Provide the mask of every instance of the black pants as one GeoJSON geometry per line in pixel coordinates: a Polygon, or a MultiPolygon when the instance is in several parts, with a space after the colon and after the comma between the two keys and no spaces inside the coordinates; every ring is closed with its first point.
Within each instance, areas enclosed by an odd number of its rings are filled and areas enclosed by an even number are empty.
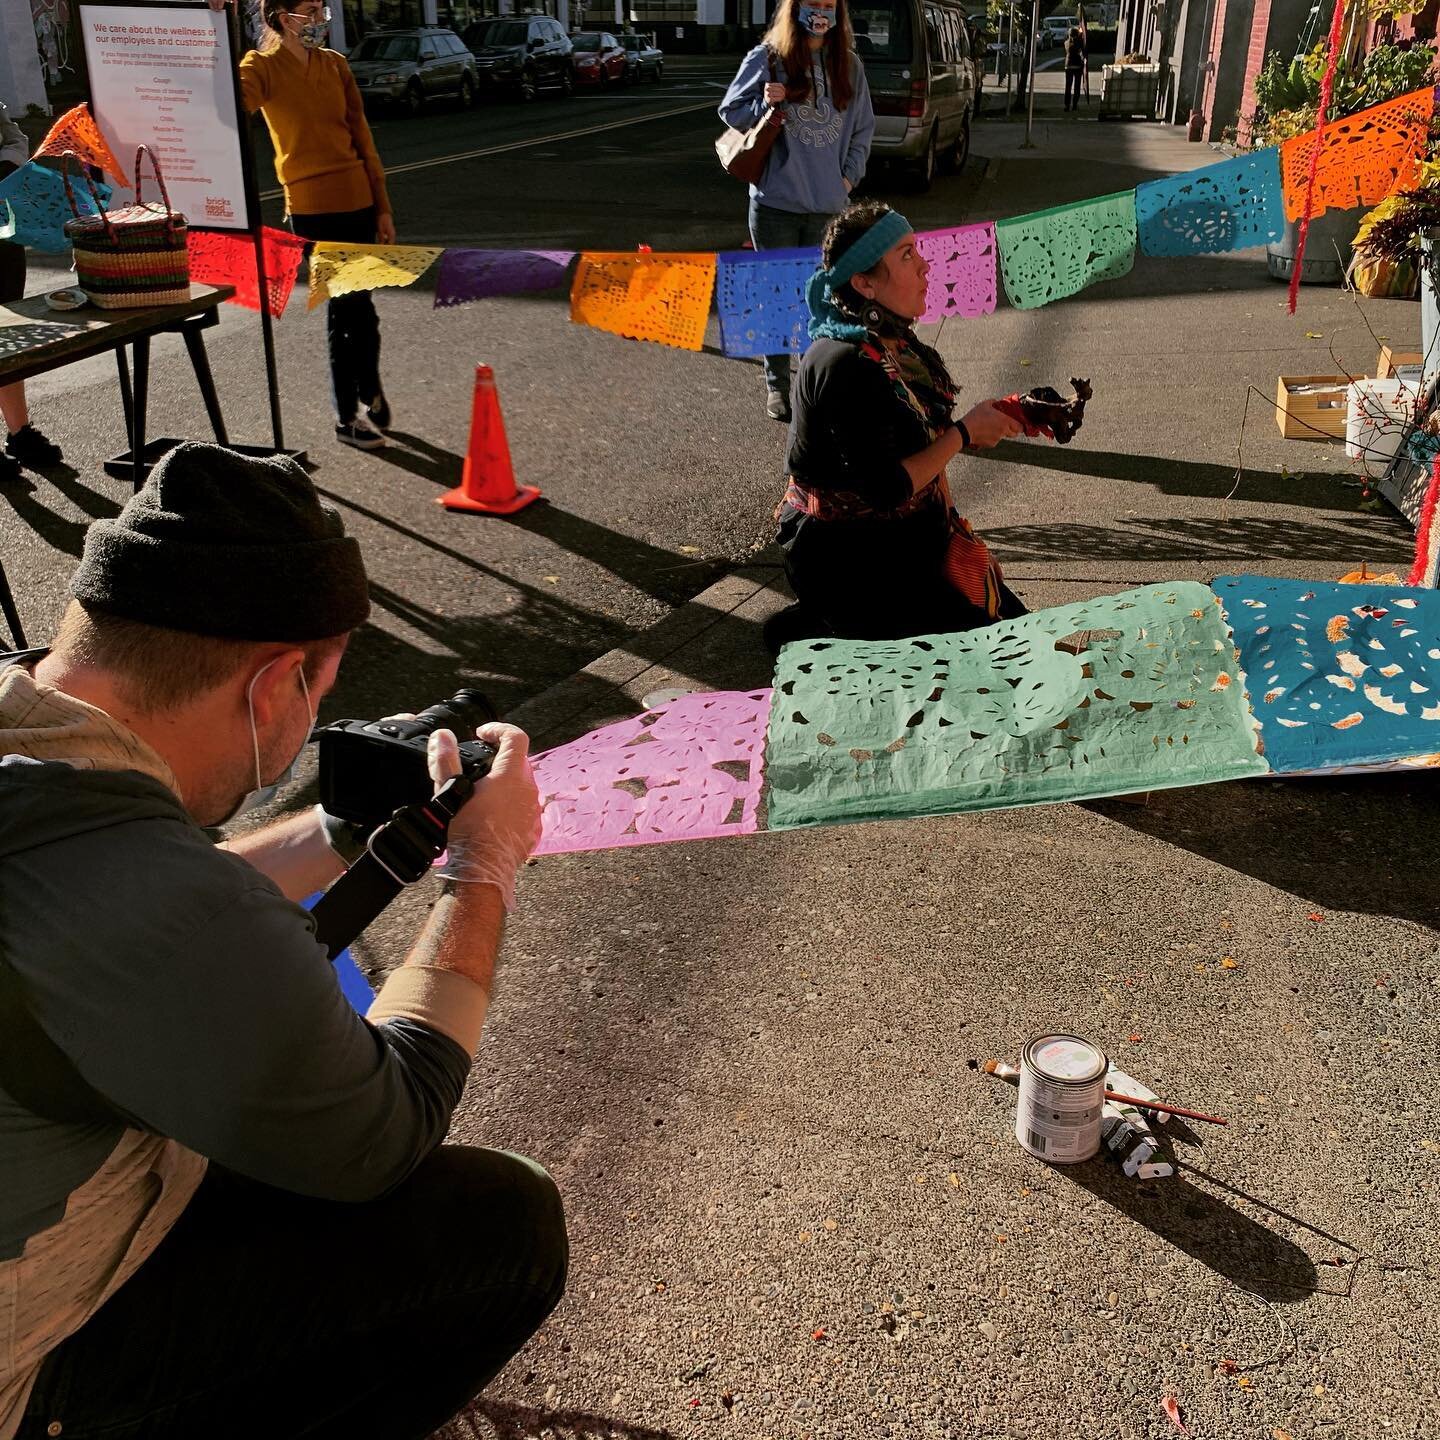
{"type": "MultiPolygon", "coordinates": [[[[955,633],[996,623],[985,610],[971,602],[950,583],[943,570],[948,534],[942,523],[921,516],[912,521],[833,523],[799,521],[793,516],[781,522],[779,538],[785,557],[786,573],[804,615],[792,618],[793,639],[801,630],[855,640],[893,640],[934,633],[955,633]]],[[[1000,587],[1000,619],[1016,618],[1028,612],[1023,602],[1002,583],[1000,587]]]]}
{"type": "MultiPolygon", "coordinates": [[[[370,403],[382,392],[379,372],[380,336],[378,316],[369,292],[363,291],[333,298],[326,303],[326,314],[332,402],[338,424],[349,424],[356,416],[361,403],[370,403]]],[[[356,211],[290,216],[294,232],[305,239],[372,244],[376,238],[376,212],[373,207],[356,211]]]]}
{"type": "Polygon", "coordinates": [[[1080,68],[1067,68],[1065,72],[1065,96],[1064,109],[1078,108],[1081,97],[1083,72],[1080,68]]]}
{"type": "Polygon", "coordinates": [[[19,1439],[110,1440],[258,1440],[422,1439],[453,1416],[493,1378],[550,1313],[563,1291],[568,1253],[559,1193],[549,1175],[522,1157],[486,1149],[442,1146],[390,1195],[371,1203],[349,1204],[299,1197],[212,1168],[173,1231],[95,1315],[46,1359],[24,1415],[19,1439]]]}

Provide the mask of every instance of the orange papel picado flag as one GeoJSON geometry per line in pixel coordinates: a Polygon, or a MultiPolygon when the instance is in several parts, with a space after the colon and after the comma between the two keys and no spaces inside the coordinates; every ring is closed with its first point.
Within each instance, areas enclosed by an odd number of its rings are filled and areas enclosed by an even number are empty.
{"type": "Polygon", "coordinates": [[[1329,209],[1344,209],[1377,204],[1397,190],[1415,188],[1435,102],[1435,91],[1428,87],[1327,123],[1321,136],[1312,130],[1281,143],[1280,156],[1286,216],[1292,221],[1302,218],[1311,160],[1318,142],[1320,149],[1311,214],[1316,217],[1329,209]]]}
{"type": "Polygon", "coordinates": [[[54,123],[35,153],[37,157],[73,152],[83,163],[102,169],[124,187],[130,184],[87,105],[82,102],[60,116],[54,123]]]}
{"type": "Polygon", "coordinates": [[[590,252],[580,255],[571,292],[571,321],[627,337],[697,351],[702,349],[718,261],[714,253],[671,252],[667,253],[590,252]]]}

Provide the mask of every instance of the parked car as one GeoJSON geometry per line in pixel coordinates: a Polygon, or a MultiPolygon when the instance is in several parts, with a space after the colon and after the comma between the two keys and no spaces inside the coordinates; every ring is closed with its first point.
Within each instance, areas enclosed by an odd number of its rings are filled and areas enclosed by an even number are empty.
{"type": "Polygon", "coordinates": [[[467,108],[474,103],[479,88],[475,61],[457,33],[444,27],[421,27],[409,29],[371,32],[350,49],[347,57],[362,99],[404,105],[412,115],[419,115],[430,101],[442,97],[455,97],[467,108]]]}
{"type": "Polygon", "coordinates": [[[626,51],[610,32],[578,32],[571,37],[573,47],[572,58],[574,82],[578,85],[596,85],[605,89],[612,83],[625,84],[627,73],[626,51]]]}
{"type": "Polygon", "coordinates": [[[559,21],[541,16],[476,22],[464,32],[464,38],[473,53],[479,80],[484,91],[507,89],[525,101],[533,100],[542,89],[553,89],[567,95],[573,89],[572,44],[559,21]]]}
{"type": "Polygon", "coordinates": [[[636,33],[624,33],[616,37],[626,52],[627,66],[627,82],[644,83],[647,78],[659,83],[663,76],[664,54],[654,42],[653,36],[636,33]]]}
{"type": "Polygon", "coordinates": [[[850,8],[857,52],[865,65],[876,117],[871,159],[906,164],[920,190],[928,189],[939,168],[960,169],[968,157],[976,88],[966,11],[954,0],[854,0],[850,8]]]}
{"type": "Polygon", "coordinates": [[[1046,18],[1042,23],[1041,37],[1050,48],[1063,46],[1071,29],[1076,23],[1076,17],[1072,15],[1055,15],[1046,18]]]}

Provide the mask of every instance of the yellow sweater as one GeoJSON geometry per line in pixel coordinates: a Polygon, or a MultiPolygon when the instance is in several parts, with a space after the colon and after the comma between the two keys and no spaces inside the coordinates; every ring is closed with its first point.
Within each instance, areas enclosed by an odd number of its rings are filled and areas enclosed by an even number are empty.
{"type": "Polygon", "coordinates": [[[276,151],[276,172],[284,189],[289,214],[343,213],[374,206],[379,214],[391,210],[382,166],[370,134],[360,95],[344,56],[327,48],[310,51],[305,62],[297,59],[282,45],[268,52],[249,51],[240,62],[243,104],[248,112],[262,111],[276,151]]]}

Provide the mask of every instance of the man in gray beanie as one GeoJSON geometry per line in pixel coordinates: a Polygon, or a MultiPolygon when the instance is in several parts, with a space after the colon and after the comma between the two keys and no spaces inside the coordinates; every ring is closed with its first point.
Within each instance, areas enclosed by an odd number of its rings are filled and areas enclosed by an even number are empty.
{"type": "MultiPolygon", "coordinates": [[[[205,835],[285,774],[301,749],[369,600],[359,549],[298,466],[190,443],[171,452],[117,518],[92,525],[54,648],[37,661],[0,668],[0,1297],[0,1437],[427,1436],[483,1388],[550,1312],[563,1290],[567,1249],[558,1191],[544,1170],[516,1155],[442,1144],[478,1043],[515,873],[539,838],[538,802],[522,732],[499,724],[477,732],[498,749],[493,768],[453,820],[442,889],[404,964],[391,973],[363,1020],[347,1005],[300,898],[328,886],[359,853],[350,835],[316,809],[218,846],[205,835]]],[[[440,731],[429,751],[436,786],[460,772],[455,736],[440,731]]]]}

